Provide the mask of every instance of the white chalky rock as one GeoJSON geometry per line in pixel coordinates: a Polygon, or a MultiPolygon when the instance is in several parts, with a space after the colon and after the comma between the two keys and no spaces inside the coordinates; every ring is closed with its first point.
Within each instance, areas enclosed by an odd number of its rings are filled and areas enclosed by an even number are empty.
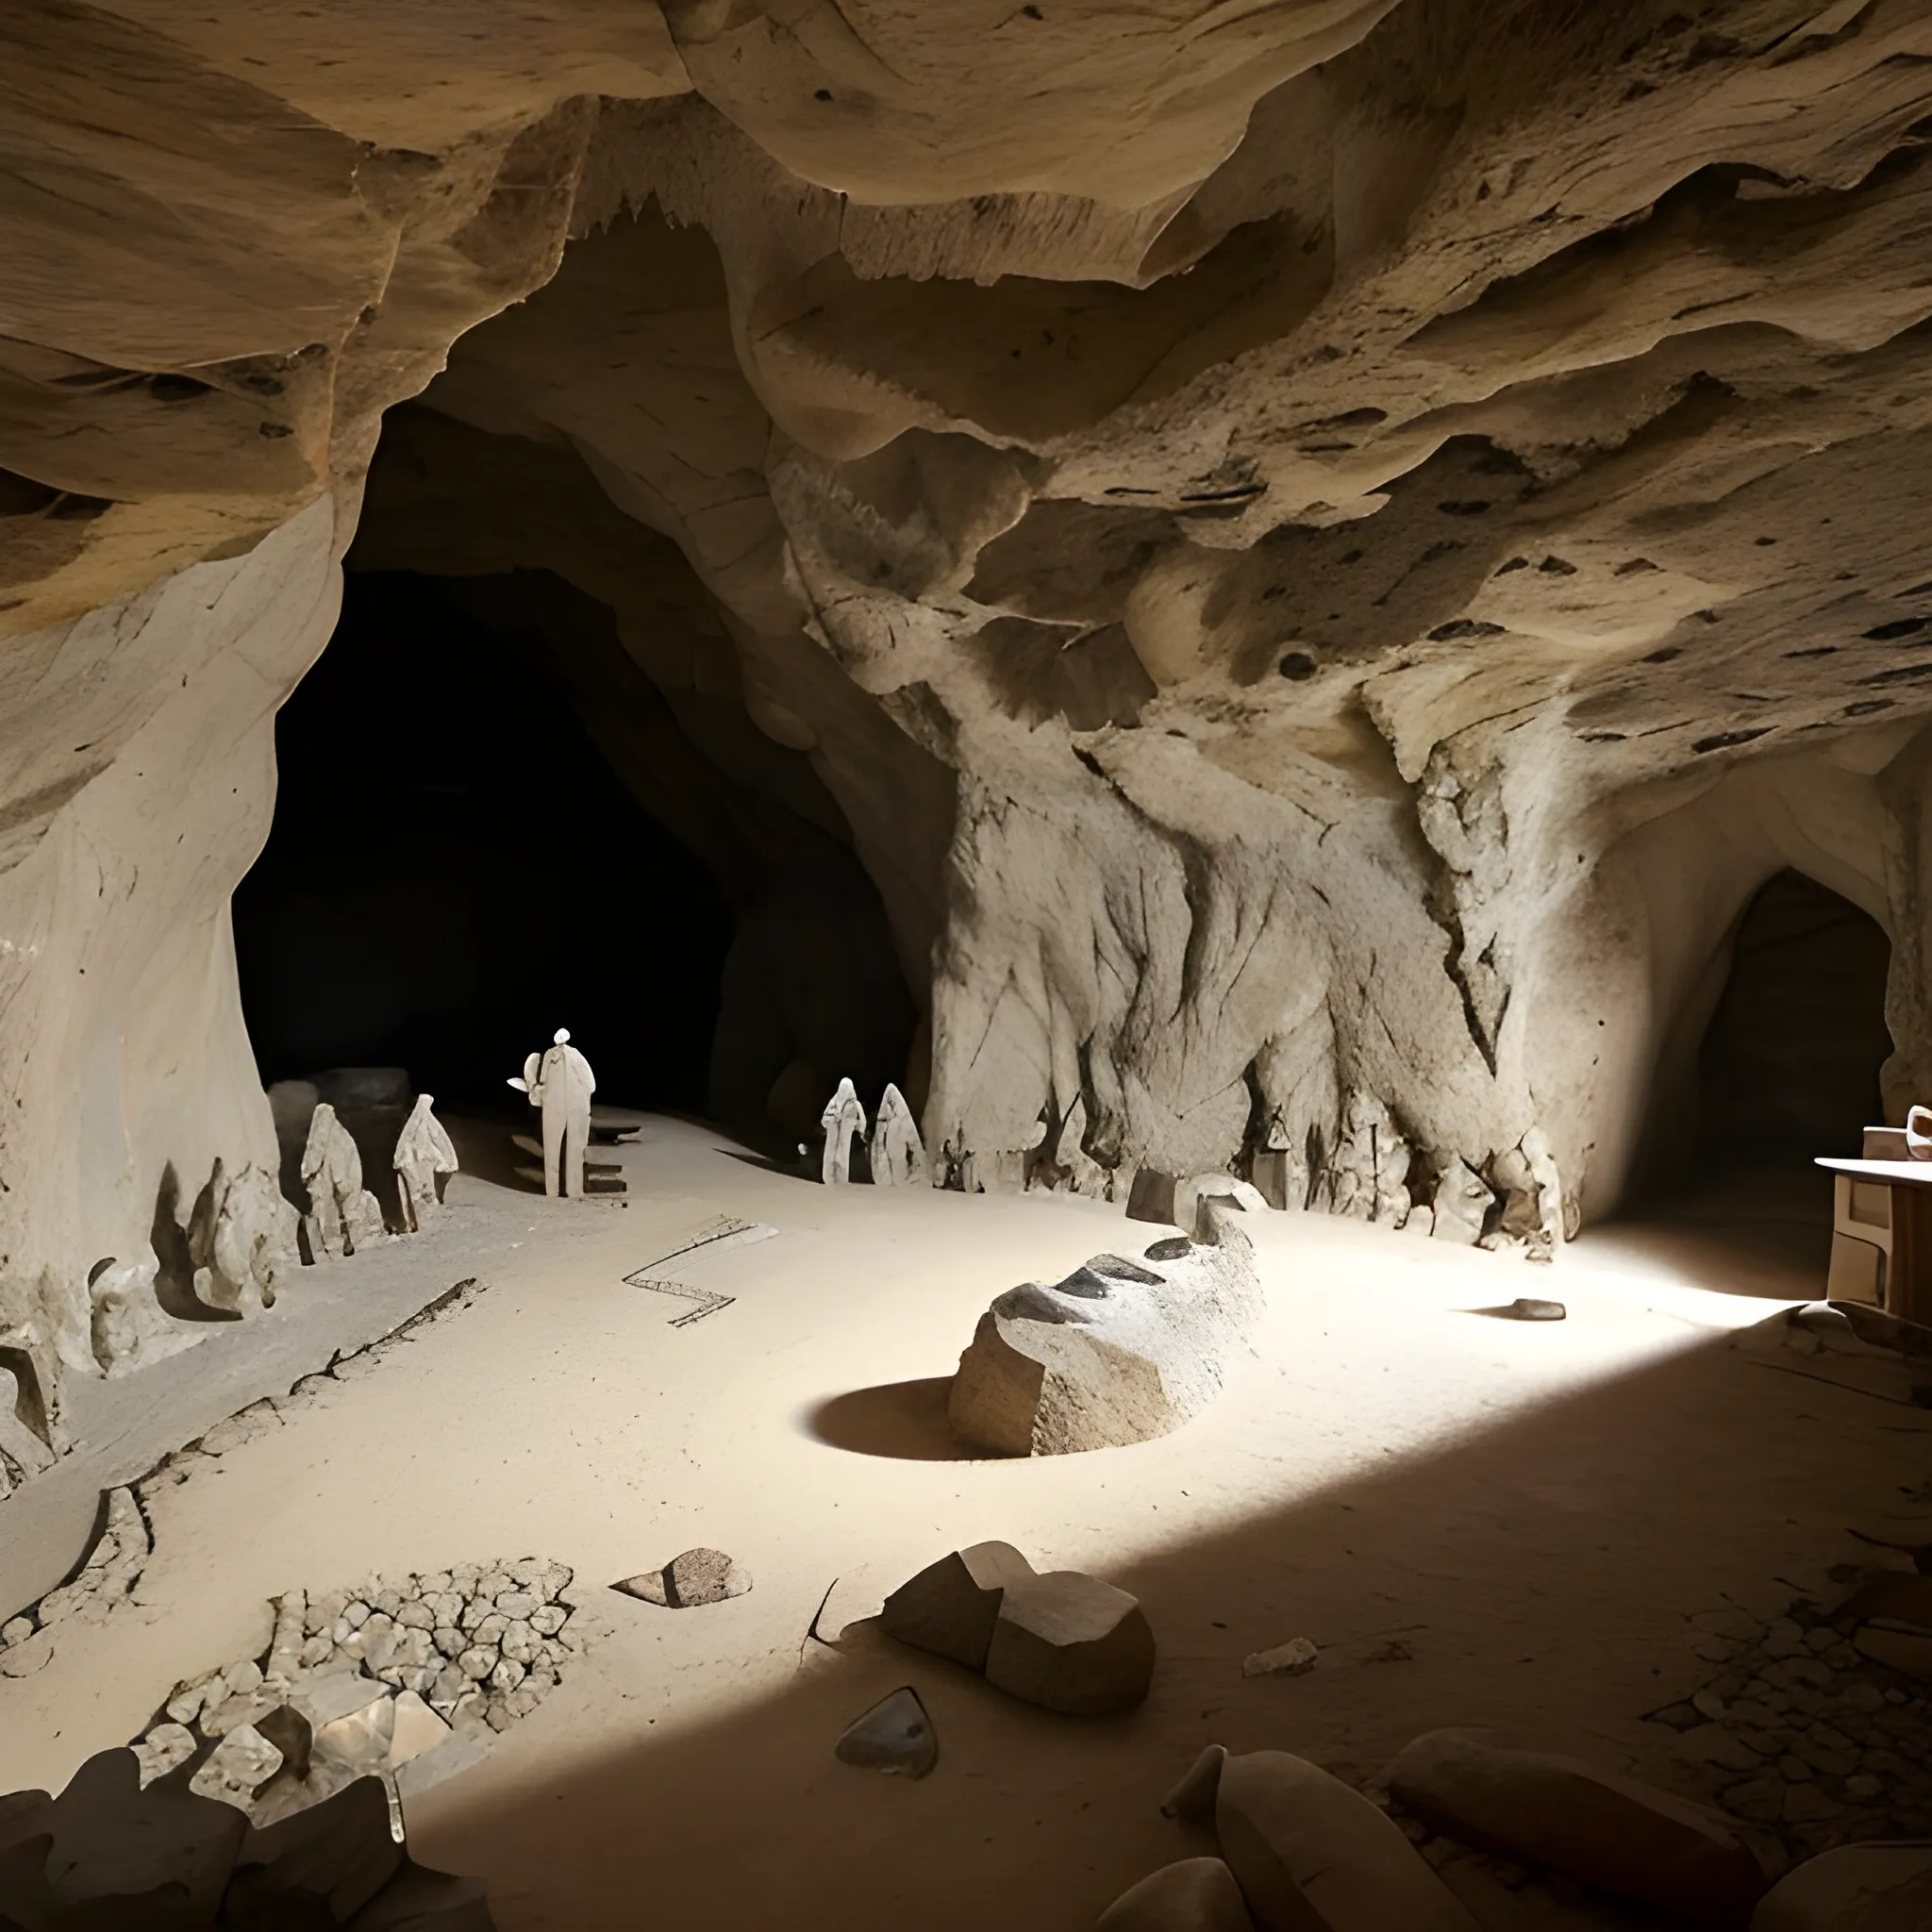
{"type": "Polygon", "coordinates": [[[471,1647],[463,1651],[457,1660],[458,1667],[467,1677],[479,1682],[489,1677],[500,1659],[493,1650],[477,1647],[471,1647]]]}
{"type": "Polygon", "coordinates": [[[1314,1669],[1319,1659],[1318,1647],[1307,1638],[1296,1638],[1279,1646],[1249,1655],[1243,1661],[1242,1674],[1249,1677],[1274,1674],[1302,1675],[1314,1669]]]}
{"type": "Polygon", "coordinates": [[[189,1760],[199,1747],[192,1733],[181,1723],[174,1722],[155,1725],[133,1749],[140,1765],[140,1782],[143,1788],[189,1760]]]}
{"type": "Polygon", "coordinates": [[[399,1137],[392,1159],[407,1226],[416,1233],[434,1225],[444,1212],[439,1182],[458,1171],[459,1164],[453,1141],[432,1112],[433,1095],[419,1093],[399,1137]]]}
{"type": "Polygon", "coordinates": [[[1200,1210],[1210,1239],[1183,1248],[1144,1264],[1101,1255],[1053,1287],[1028,1283],[1005,1292],[982,1317],[952,1386],[947,1411],[954,1430],[969,1443],[994,1454],[1016,1456],[1069,1453],[1141,1441],[1169,1433],[1208,1406],[1220,1392],[1229,1358],[1247,1352],[1263,1308],[1250,1240],[1239,1225],[1242,1214],[1209,1196],[1200,1210]]]}
{"type": "Polygon", "coordinates": [[[384,1230],[379,1204],[364,1186],[360,1158],[354,1140],[327,1102],[316,1106],[301,1162],[302,1181],[309,1195],[310,1211],[301,1222],[312,1262],[350,1255],[383,1239],[384,1230]]]}
{"type": "Polygon", "coordinates": [[[251,1725],[244,1724],[228,1732],[190,1781],[190,1790],[200,1796],[218,1799],[246,1809],[252,1803],[255,1791],[282,1767],[282,1753],[251,1725]]]}
{"type": "Polygon", "coordinates": [[[822,1180],[827,1185],[842,1185],[850,1182],[851,1143],[855,1138],[864,1138],[867,1124],[865,1114],[850,1078],[842,1078],[820,1119],[825,1136],[822,1162],[822,1180]]]}
{"type": "Polygon", "coordinates": [[[95,1361],[108,1376],[126,1374],[204,1340],[203,1324],[178,1320],[161,1308],[155,1291],[160,1264],[151,1245],[146,1244],[126,1263],[111,1257],[92,1274],[89,1285],[91,1347],[95,1361]]]}
{"type": "Polygon", "coordinates": [[[193,1271],[193,1294],[205,1307],[245,1316],[273,1305],[279,1282],[297,1262],[296,1215],[281,1195],[275,1177],[251,1163],[230,1176],[218,1158],[208,1185],[197,1201],[187,1230],[188,1256],[193,1271]]]}
{"type": "Polygon", "coordinates": [[[896,1085],[888,1083],[880,1101],[869,1143],[869,1163],[874,1186],[924,1186],[928,1181],[927,1163],[923,1142],[910,1109],[896,1085]]]}

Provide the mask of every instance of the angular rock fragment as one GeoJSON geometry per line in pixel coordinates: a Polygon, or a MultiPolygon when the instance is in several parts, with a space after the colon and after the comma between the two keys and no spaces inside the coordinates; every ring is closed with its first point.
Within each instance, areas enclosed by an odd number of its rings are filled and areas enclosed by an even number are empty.
{"type": "MultiPolygon", "coordinates": [[[[1214,1781],[1214,1821],[1223,1855],[1260,1932],[1475,1932],[1475,1922],[1413,1849],[1399,1826],[1370,1801],[1308,1761],[1283,1752],[1265,1751],[1225,1757],[1214,1781]]],[[[1205,1764],[1190,1779],[1204,1785],[1205,1764]]]]}
{"type": "Polygon", "coordinates": [[[929,1717],[913,1689],[906,1686],[891,1693],[854,1721],[841,1736],[834,1753],[844,1763],[886,1774],[923,1779],[938,1762],[937,1736],[929,1717]]]}
{"type": "Polygon", "coordinates": [[[1046,1708],[1076,1715],[1104,1715],[1130,1708],[1145,1699],[1157,1657],[1154,1636],[1138,1601],[1126,1592],[1078,1572],[1064,1571],[1008,1579],[1004,1590],[985,1663],[986,1680],[1006,1691],[1046,1708]]]}
{"type": "Polygon", "coordinates": [[[192,1759],[199,1747],[192,1733],[183,1724],[170,1722],[155,1725],[141,1742],[132,1747],[140,1767],[140,1783],[143,1788],[192,1759]]]}
{"type": "Polygon", "coordinates": [[[1240,1227],[1241,1213],[1210,1196],[1201,1208],[1206,1238],[1155,1270],[1103,1255],[1053,1286],[1026,1283],[999,1296],[981,1319],[948,1395],[948,1421],[961,1439],[992,1454],[1015,1456],[1073,1453],[1150,1440],[1181,1426],[1220,1394],[1229,1358],[1247,1350],[1263,1308],[1251,1242],[1240,1227]]]}
{"type": "Polygon", "coordinates": [[[1252,1654],[1243,1660],[1242,1674],[1249,1677],[1274,1674],[1301,1675],[1312,1671],[1319,1661],[1319,1649],[1310,1640],[1297,1637],[1279,1646],[1252,1654]]]}
{"type": "Polygon", "coordinates": [[[1729,1822],[1665,1792],[1574,1758],[1503,1747],[1476,1731],[1439,1730],[1416,1739],[1396,1758],[1389,1774],[1390,1792],[1403,1807],[1453,1839],[1521,1861],[1541,1865],[1704,1924],[1733,1927],[1743,1923],[1769,1882],[1757,1857],[1729,1822]]]}
{"type": "Polygon", "coordinates": [[[1224,1861],[1217,1857],[1195,1857],[1166,1866],[1133,1886],[1111,1904],[1098,1921],[1094,1932],[1253,1932],[1254,1925],[1234,1875],[1224,1861]]]}
{"type": "Polygon", "coordinates": [[[1174,1225],[1176,1176],[1143,1167],[1136,1171],[1131,1184],[1125,1211],[1129,1219],[1174,1225]]]}
{"type": "Polygon", "coordinates": [[[1530,1322],[1557,1322],[1567,1319],[1567,1309],[1564,1304],[1557,1301],[1526,1297],[1520,1297],[1510,1304],[1509,1312],[1515,1320],[1530,1322]]]}
{"type": "Polygon", "coordinates": [[[892,1637],[950,1658],[973,1670],[983,1670],[1007,1584],[1035,1574],[1029,1561],[1008,1543],[989,1541],[948,1555],[914,1576],[887,1597],[880,1618],[881,1627],[892,1637]]]}
{"type": "Polygon", "coordinates": [[[257,1791],[282,1768],[282,1753],[251,1724],[241,1724],[228,1731],[192,1778],[189,1789],[201,1796],[235,1805],[245,1810],[251,1807],[257,1791]]]}
{"type": "Polygon", "coordinates": [[[1932,1924],[1932,1841],[1848,1845],[1828,1851],[1795,1867],[1762,1897],[1751,1918],[1748,1932],[1920,1932],[1932,1924]]]}
{"type": "Polygon", "coordinates": [[[661,1607],[678,1608],[700,1607],[723,1602],[748,1592],[754,1587],[750,1574],[724,1552],[700,1547],[681,1553],[659,1572],[645,1573],[621,1580],[612,1587],[621,1592],[661,1607]]]}

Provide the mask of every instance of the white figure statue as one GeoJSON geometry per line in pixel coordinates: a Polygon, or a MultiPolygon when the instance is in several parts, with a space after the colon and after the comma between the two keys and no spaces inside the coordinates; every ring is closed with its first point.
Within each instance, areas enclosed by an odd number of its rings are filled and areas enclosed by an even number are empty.
{"type": "Polygon", "coordinates": [[[910,1109],[895,1084],[888,1084],[879,1104],[869,1143],[871,1174],[874,1185],[891,1186],[926,1185],[929,1178],[923,1142],[910,1109]]]}
{"type": "Polygon", "coordinates": [[[590,1131],[591,1098],[596,1088],[593,1074],[585,1056],[569,1044],[569,1030],[560,1028],[555,1033],[553,1046],[540,1057],[534,1053],[526,1058],[523,1077],[511,1077],[508,1084],[525,1093],[541,1111],[545,1191],[548,1196],[582,1197],[584,1191],[584,1164],[590,1131]]]}
{"type": "Polygon", "coordinates": [[[310,1199],[310,1212],[301,1221],[312,1262],[354,1253],[381,1239],[385,1232],[380,1208],[374,1194],[364,1189],[359,1152],[329,1103],[319,1103],[313,1111],[301,1166],[302,1178],[310,1199]]]}
{"type": "Polygon", "coordinates": [[[825,1184],[845,1184],[850,1182],[851,1142],[854,1136],[864,1137],[867,1126],[866,1117],[850,1078],[842,1078],[820,1119],[825,1134],[821,1177],[825,1184]]]}
{"type": "Polygon", "coordinates": [[[399,1137],[392,1159],[406,1224],[413,1232],[423,1232],[441,1215],[442,1206],[437,1184],[439,1176],[456,1174],[459,1165],[455,1148],[446,1131],[432,1112],[433,1095],[419,1093],[399,1137]]]}

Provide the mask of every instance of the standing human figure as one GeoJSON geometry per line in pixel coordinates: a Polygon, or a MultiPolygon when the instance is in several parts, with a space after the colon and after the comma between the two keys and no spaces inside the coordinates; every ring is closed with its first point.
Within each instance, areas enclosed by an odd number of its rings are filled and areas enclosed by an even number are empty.
{"type": "Polygon", "coordinates": [[[865,1113],[849,1077],[843,1078],[822,1114],[821,1123],[825,1137],[822,1158],[822,1181],[828,1185],[842,1185],[850,1182],[851,1144],[854,1138],[863,1138],[868,1127],[865,1113]]]}
{"type": "Polygon", "coordinates": [[[590,1132],[591,1098],[595,1090],[594,1076],[585,1056],[570,1045],[568,1029],[558,1029],[553,1046],[540,1057],[533,1054],[526,1058],[524,1076],[508,1083],[525,1093],[541,1113],[545,1191],[548,1196],[582,1197],[584,1191],[584,1165],[590,1132]]]}

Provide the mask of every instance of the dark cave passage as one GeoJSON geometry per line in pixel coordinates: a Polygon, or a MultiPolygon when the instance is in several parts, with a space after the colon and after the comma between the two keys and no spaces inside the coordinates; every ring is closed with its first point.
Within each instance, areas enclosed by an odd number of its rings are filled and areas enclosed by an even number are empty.
{"type": "Polygon", "coordinates": [[[405,573],[349,573],[335,637],[277,718],[278,793],[271,839],[233,900],[243,1009],[265,1083],[345,1065],[402,1065],[416,1086],[458,1103],[513,1101],[504,1080],[565,1024],[595,1066],[602,1099],[702,1112],[733,914],[712,873],[640,807],[592,742],[560,678],[509,631],[478,622],[434,579],[405,573]]]}
{"type": "Polygon", "coordinates": [[[1861,1127],[1883,1121],[1879,1072],[1892,1045],[1884,1014],[1890,943],[1877,922],[1839,894],[1789,868],[1771,878],[1751,900],[1736,930],[1729,974],[1705,1034],[1699,1063],[1698,1164],[1714,1169],[1741,1161],[1807,1163],[1817,1155],[1857,1154],[1861,1127]]]}
{"type": "Polygon", "coordinates": [[[1858,1154],[1863,1126],[1883,1122],[1879,1073],[1892,1044],[1884,1014],[1891,946],[1881,926],[1857,906],[1793,869],[1766,880],[1748,903],[1716,958],[1703,995],[1708,1010],[1693,1052],[1675,1079],[1654,1095],[1642,1185],[1624,1224],[1629,1239],[1690,1265],[1699,1280],[1724,1281],[1739,1291],[1808,1297],[1825,1292],[1832,1224],[1832,1177],[1814,1164],[1818,1156],[1858,1154]]]}

